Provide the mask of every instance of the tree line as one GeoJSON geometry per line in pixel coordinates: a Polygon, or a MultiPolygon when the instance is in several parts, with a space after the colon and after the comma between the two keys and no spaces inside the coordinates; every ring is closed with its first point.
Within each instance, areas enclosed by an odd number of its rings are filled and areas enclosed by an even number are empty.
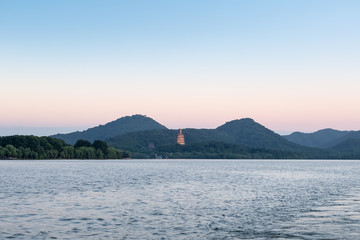
{"type": "Polygon", "coordinates": [[[115,159],[130,158],[129,153],[108,146],[106,142],[100,140],[96,140],[92,143],[86,140],[78,140],[74,146],[66,144],[63,140],[49,137],[44,137],[28,136],[16,135],[12,136],[0,137],[0,159],[115,159]]]}
{"type": "Polygon", "coordinates": [[[158,147],[151,153],[132,152],[134,158],[155,158],[161,156],[162,158],[177,159],[359,159],[360,154],[352,153],[354,154],[342,153],[319,149],[313,149],[310,151],[289,151],[258,148],[252,148],[228,143],[211,141],[209,142],[205,142],[190,144],[184,146],[172,144],[173,145],[163,145],[158,147]]]}

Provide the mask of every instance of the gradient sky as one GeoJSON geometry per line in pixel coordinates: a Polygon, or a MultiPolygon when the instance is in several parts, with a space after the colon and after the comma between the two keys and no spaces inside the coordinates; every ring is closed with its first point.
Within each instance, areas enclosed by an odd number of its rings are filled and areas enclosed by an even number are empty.
{"type": "Polygon", "coordinates": [[[248,117],[277,132],[296,131],[309,132],[328,127],[343,130],[360,130],[360,1],[340,0],[272,0],[216,0],[140,1],[68,0],[54,1],[2,0],[0,4],[0,135],[17,134],[47,134],[79,130],[111,121],[126,115],[141,114],[149,116],[170,128],[214,128],[230,120],[248,117]]]}

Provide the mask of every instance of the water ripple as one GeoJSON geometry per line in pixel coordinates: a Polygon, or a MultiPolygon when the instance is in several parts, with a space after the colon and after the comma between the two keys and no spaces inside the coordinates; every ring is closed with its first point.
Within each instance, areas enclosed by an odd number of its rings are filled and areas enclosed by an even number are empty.
{"type": "Polygon", "coordinates": [[[0,239],[340,239],[356,239],[360,225],[360,161],[205,161],[151,161],[0,161],[0,239]]]}

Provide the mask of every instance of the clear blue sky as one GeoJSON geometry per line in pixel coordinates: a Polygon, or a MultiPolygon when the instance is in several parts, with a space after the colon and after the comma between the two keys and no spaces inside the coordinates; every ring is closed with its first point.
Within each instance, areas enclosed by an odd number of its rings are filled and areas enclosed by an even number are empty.
{"type": "Polygon", "coordinates": [[[79,129],[105,123],[126,115],[145,114],[171,128],[200,127],[214,127],[236,118],[250,117],[275,131],[313,131],[325,127],[360,130],[359,94],[360,86],[360,1],[303,0],[263,1],[195,1],[35,1],[4,0],[0,2],[0,77],[1,85],[0,106],[2,110],[0,126],[6,134],[43,127],[47,129],[79,129]]]}

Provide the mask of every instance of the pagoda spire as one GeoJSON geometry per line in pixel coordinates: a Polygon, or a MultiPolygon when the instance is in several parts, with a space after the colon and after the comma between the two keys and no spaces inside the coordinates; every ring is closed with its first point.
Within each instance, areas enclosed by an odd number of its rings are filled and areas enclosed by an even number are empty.
{"type": "Polygon", "coordinates": [[[181,145],[185,145],[185,140],[183,132],[182,134],[182,129],[180,129],[180,130],[177,137],[177,144],[181,145]]]}

